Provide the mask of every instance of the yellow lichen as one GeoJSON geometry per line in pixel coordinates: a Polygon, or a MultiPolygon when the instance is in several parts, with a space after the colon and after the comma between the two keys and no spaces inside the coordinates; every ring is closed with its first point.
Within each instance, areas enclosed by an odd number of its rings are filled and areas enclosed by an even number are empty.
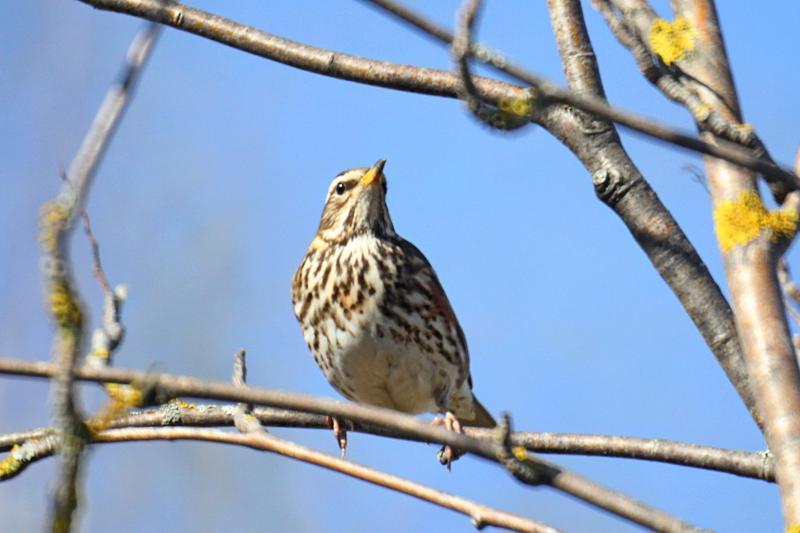
{"type": "Polygon", "coordinates": [[[58,232],[64,227],[68,217],[68,212],[62,205],[57,202],[49,202],[44,204],[41,210],[40,221],[40,244],[44,252],[51,255],[55,253],[56,249],[58,232]]]}
{"type": "Polygon", "coordinates": [[[753,191],[744,191],[734,200],[725,200],[720,202],[715,209],[714,214],[715,226],[721,250],[727,252],[738,246],[744,245],[754,240],[765,230],[770,231],[772,240],[776,240],[781,237],[791,237],[796,230],[798,222],[798,213],[794,211],[770,211],[766,209],[757,193],[753,191]]]}
{"type": "Polygon", "coordinates": [[[520,446],[518,446],[511,449],[512,453],[517,460],[523,461],[528,459],[528,455],[527,451],[524,447],[520,446]]]}
{"type": "Polygon", "coordinates": [[[50,311],[55,321],[60,327],[67,328],[80,328],[82,321],[82,315],[80,307],[76,301],[70,287],[65,279],[61,279],[51,285],[49,298],[50,302],[50,311]]]}
{"type": "Polygon", "coordinates": [[[22,462],[16,457],[19,450],[19,445],[15,444],[12,448],[9,453],[4,459],[0,460],[0,479],[4,479],[16,473],[22,465],[22,462]]]}
{"type": "Polygon", "coordinates": [[[700,122],[707,120],[713,111],[713,108],[709,105],[705,103],[701,103],[692,108],[692,112],[696,120],[700,122]]]}
{"type": "Polygon", "coordinates": [[[800,533],[800,523],[795,523],[793,524],[787,525],[786,529],[786,533],[800,533]]]}
{"type": "Polygon", "coordinates": [[[107,383],[105,386],[106,391],[112,400],[116,401],[130,407],[135,407],[140,405],[143,400],[143,394],[140,389],[131,385],[118,384],[114,383],[107,383]]]}
{"type": "Polygon", "coordinates": [[[86,424],[90,431],[95,433],[107,428],[113,420],[130,408],[139,407],[143,401],[143,392],[138,388],[130,385],[126,385],[111,383],[106,383],[105,388],[110,400],[99,413],[91,418],[86,424]]]}
{"type": "Polygon", "coordinates": [[[111,353],[109,350],[101,348],[96,348],[92,351],[91,356],[95,357],[103,361],[107,361],[110,357],[111,353]]]}
{"type": "Polygon", "coordinates": [[[649,40],[652,51],[659,56],[666,65],[670,65],[677,61],[681,60],[690,52],[694,50],[695,46],[696,30],[690,21],[684,17],[677,17],[674,22],[669,22],[663,19],[657,19],[652,23],[649,34],[649,40]]]}
{"type": "Polygon", "coordinates": [[[179,398],[174,398],[171,402],[175,404],[179,407],[185,409],[193,409],[197,407],[196,404],[187,402],[179,398]]]}
{"type": "Polygon", "coordinates": [[[535,98],[532,93],[528,96],[523,98],[518,98],[503,100],[499,102],[498,107],[503,112],[520,117],[529,117],[532,115],[535,108],[535,98]]]}

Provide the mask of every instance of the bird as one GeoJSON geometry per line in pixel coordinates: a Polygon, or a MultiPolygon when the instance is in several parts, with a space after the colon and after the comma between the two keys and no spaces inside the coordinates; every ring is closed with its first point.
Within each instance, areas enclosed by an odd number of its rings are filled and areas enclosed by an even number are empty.
{"type": "MultiPolygon", "coordinates": [[[[333,388],[350,400],[412,414],[433,413],[437,415],[433,423],[461,433],[464,426],[495,428],[495,419],[473,394],[467,341],[447,296],[432,266],[420,250],[396,232],[386,203],[387,181],[383,171],[386,161],[382,158],[370,167],[346,170],[337,175],[329,185],[318,229],[293,277],[292,286],[293,309],[305,340],[316,362],[333,388]]],[[[343,454],[347,446],[346,431],[335,417],[329,420],[343,454]]],[[[438,457],[447,467],[460,453],[445,446],[438,457]]]]}

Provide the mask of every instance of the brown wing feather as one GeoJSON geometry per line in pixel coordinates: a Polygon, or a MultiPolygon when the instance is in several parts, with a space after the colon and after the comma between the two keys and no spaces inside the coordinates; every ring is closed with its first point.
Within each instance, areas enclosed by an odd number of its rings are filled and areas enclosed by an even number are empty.
{"type": "Polygon", "coordinates": [[[470,388],[472,388],[472,380],[469,369],[469,352],[466,338],[447,296],[432,266],[425,256],[415,245],[404,239],[398,237],[396,243],[400,246],[407,258],[415,260],[418,264],[416,270],[424,269],[428,275],[431,286],[426,288],[431,292],[433,309],[430,314],[443,316],[445,321],[454,326],[463,357],[462,369],[463,375],[468,381],[470,388]]]}

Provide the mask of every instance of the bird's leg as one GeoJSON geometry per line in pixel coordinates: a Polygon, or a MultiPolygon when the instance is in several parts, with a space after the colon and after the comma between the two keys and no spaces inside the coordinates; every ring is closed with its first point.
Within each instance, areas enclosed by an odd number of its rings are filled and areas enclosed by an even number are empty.
{"type": "MultiPolygon", "coordinates": [[[[436,427],[443,426],[447,429],[456,433],[463,434],[463,429],[460,422],[451,411],[446,411],[443,418],[436,417],[431,424],[436,427]]],[[[449,445],[445,445],[437,454],[437,457],[441,464],[446,466],[450,471],[452,463],[464,454],[456,450],[449,445]]]]}
{"type": "Polygon", "coordinates": [[[335,417],[328,416],[327,419],[329,426],[333,431],[338,445],[340,449],[342,458],[345,458],[347,445],[347,430],[344,423],[335,417]]]}

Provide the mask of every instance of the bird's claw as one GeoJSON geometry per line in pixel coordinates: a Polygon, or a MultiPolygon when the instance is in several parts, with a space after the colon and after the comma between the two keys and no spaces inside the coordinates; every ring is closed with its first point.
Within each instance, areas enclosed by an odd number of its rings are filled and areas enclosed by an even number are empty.
{"type": "Polygon", "coordinates": [[[332,429],[338,445],[340,449],[342,459],[346,458],[347,440],[347,430],[344,424],[334,417],[328,416],[328,423],[331,428],[332,429]]]}
{"type": "MultiPolygon", "coordinates": [[[[463,429],[460,422],[452,412],[446,410],[444,418],[435,417],[431,424],[435,427],[443,426],[447,429],[456,433],[463,434],[463,429]]],[[[437,458],[441,464],[447,467],[450,472],[452,463],[461,457],[464,454],[448,445],[444,445],[437,454],[437,458]]]]}

